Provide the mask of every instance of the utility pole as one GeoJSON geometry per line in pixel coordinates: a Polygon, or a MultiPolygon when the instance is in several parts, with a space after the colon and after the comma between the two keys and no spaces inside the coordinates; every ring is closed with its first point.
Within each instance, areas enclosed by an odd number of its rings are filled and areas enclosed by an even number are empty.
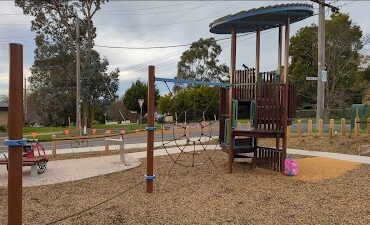
{"type": "Polygon", "coordinates": [[[325,6],[321,3],[325,3],[325,0],[322,0],[320,4],[319,5],[319,12],[318,33],[318,71],[317,92],[317,101],[316,122],[316,129],[320,128],[319,127],[319,120],[324,118],[325,93],[325,82],[322,75],[323,70],[325,63],[325,6]]]}
{"type": "Polygon", "coordinates": [[[319,4],[319,8],[318,35],[318,65],[317,88],[317,96],[316,125],[316,129],[320,128],[319,127],[319,120],[324,119],[325,99],[325,84],[327,81],[327,77],[325,57],[325,7],[331,8],[332,12],[338,12],[339,8],[336,7],[329,4],[325,3],[325,0],[311,0],[311,1],[319,4]]]}
{"type": "Polygon", "coordinates": [[[79,28],[79,19],[76,15],[76,126],[79,136],[81,136],[81,110],[80,91],[81,87],[79,86],[81,85],[80,80],[80,50],[79,39],[80,35],[79,28]]]}

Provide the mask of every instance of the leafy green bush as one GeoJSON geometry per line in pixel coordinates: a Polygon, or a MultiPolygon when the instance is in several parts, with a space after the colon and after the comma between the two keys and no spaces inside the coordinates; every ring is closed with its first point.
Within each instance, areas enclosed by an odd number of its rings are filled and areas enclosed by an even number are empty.
{"type": "Polygon", "coordinates": [[[95,120],[94,119],[91,123],[91,125],[99,125],[100,124],[99,121],[95,120]]]}
{"type": "Polygon", "coordinates": [[[6,125],[0,125],[0,132],[6,132],[7,130],[7,129],[6,125]]]}

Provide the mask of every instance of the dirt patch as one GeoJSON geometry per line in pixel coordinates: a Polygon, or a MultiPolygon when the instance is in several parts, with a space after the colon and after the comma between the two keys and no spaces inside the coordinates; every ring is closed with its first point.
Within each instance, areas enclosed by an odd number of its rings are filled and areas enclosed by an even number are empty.
{"type": "Polygon", "coordinates": [[[320,157],[313,157],[311,158],[305,158],[297,159],[298,166],[299,170],[298,176],[295,176],[294,179],[304,181],[319,181],[327,179],[331,179],[339,177],[355,169],[359,168],[361,164],[345,161],[326,158],[320,157]]]}
{"type": "MultiPolygon", "coordinates": [[[[311,182],[300,181],[277,173],[258,169],[253,171],[246,163],[234,163],[234,174],[227,174],[227,154],[216,150],[205,155],[209,160],[195,167],[183,167],[173,163],[168,156],[154,158],[155,166],[154,170],[157,178],[154,182],[155,190],[154,194],[146,194],[143,176],[146,172],[146,163],[144,159],[141,166],[128,171],[119,172],[78,181],[46,186],[24,188],[23,203],[24,224],[45,224],[65,218],[56,224],[224,224],[228,223],[233,224],[370,224],[370,193],[368,189],[370,184],[370,166],[364,165],[336,178],[311,182]],[[84,212],[78,212],[94,207],[84,212]]],[[[7,218],[7,190],[0,187],[0,224],[6,224],[7,218]]],[[[192,155],[184,154],[181,158],[182,162],[192,161],[192,155]]]]}

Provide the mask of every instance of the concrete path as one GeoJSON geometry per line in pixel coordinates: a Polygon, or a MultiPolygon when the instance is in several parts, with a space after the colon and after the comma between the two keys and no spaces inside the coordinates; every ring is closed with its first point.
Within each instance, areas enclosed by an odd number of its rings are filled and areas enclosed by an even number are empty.
{"type": "Polygon", "coordinates": [[[364,156],[353,155],[336,153],[328,152],[313,151],[296,149],[287,149],[287,154],[292,154],[309,156],[324,157],[334,159],[347,161],[360,163],[365,164],[370,164],[370,157],[364,156]]]}
{"type": "MultiPolygon", "coordinates": [[[[137,158],[127,155],[126,156],[126,165],[121,164],[119,155],[112,156],[97,157],[78,159],[64,160],[52,161],[48,162],[46,171],[42,174],[37,175],[37,177],[33,178],[31,176],[31,167],[23,167],[23,186],[33,186],[46,185],[79,180],[87,178],[116,172],[130,169],[138,166],[141,164],[137,158]]],[[[7,186],[8,178],[8,173],[5,166],[0,166],[0,186],[7,186]]]]}

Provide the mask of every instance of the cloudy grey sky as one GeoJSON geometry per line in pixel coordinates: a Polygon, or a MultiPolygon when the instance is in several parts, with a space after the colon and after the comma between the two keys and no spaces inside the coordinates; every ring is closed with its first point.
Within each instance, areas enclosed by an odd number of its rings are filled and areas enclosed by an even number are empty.
{"type": "MultiPolygon", "coordinates": [[[[202,38],[209,37],[222,38],[226,35],[214,35],[209,32],[209,24],[218,18],[244,10],[268,5],[297,2],[310,2],[308,1],[110,1],[95,15],[94,22],[97,28],[97,37],[95,41],[95,45],[123,46],[142,47],[187,44],[202,38]]],[[[122,95],[132,82],[139,78],[143,81],[147,81],[147,65],[156,65],[156,76],[172,78],[176,75],[176,66],[182,53],[187,47],[164,49],[130,50],[95,47],[102,57],[106,57],[110,63],[110,69],[121,68],[119,95],[122,95]]],[[[33,52],[35,48],[34,39],[34,33],[30,31],[30,22],[32,18],[23,15],[21,9],[16,7],[13,1],[0,1],[0,94],[8,94],[8,43],[15,42],[24,44],[24,74],[27,78],[31,75],[29,69],[33,63],[33,52]]],[[[364,34],[370,34],[370,1],[326,1],[340,7],[340,11],[349,14],[354,22],[360,26],[364,34]]],[[[262,32],[261,39],[261,70],[274,70],[277,66],[277,29],[262,32]]],[[[254,66],[255,42],[255,34],[239,37],[237,44],[237,68],[244,64],[254,66]]],[[[223,49],[220,61],[229,65],[230,57],[230,40],[219,41],[223,49]]],[[[303,21],[293,24],[291,28],[291,35],[295,34],[300,28],[317,22],[319,16],[314,16],[303,21]]],[[[167,93],[167,88],[162,84],[157,84],[162,93],[167,93]]],[[[319,5],[313,3],[316,12],[319,5]]],[[[364,49],[366,53],[370,54],[369,49],[364,49]]],[[[330,15],[329,10],[326,15],[330,15]]]]}

